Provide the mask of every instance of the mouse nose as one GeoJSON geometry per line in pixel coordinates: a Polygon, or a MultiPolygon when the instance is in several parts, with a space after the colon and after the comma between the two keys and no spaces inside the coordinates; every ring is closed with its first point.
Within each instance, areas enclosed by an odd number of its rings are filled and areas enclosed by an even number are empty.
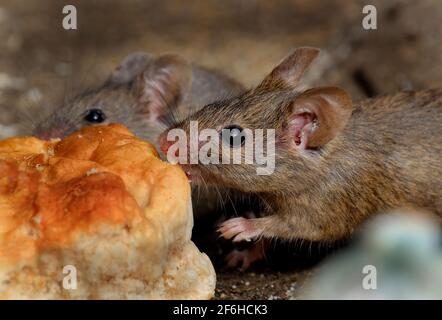
{"type": "Polygon", "coordinates": [[[167,140],[166,136],[165,134],[161,134],[158,140],[158,143],[163,154],[167,157],[167,153],[170,147],[173,143],[173,142],[167,140]]]}
{"type": "Polygon", "coordinates": [[[49,140],[55,138],[63,138],[65,134],[65,130],[62,128],[51,128],[53,129],[41,130],[37,130],[35,136],[41,139],[45,140],[49,140]]]}

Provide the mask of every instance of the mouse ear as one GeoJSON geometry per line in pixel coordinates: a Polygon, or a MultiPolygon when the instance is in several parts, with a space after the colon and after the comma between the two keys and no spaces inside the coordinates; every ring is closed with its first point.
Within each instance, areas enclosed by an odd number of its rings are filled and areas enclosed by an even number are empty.
{"type": "Polygon", "coordinates": [[[310,64],[318,56],[320,49],[309,47],[301,47],[294,50],[294,51],[281,61],[279,65],[273,69],[271,73],[264,79],[258,87],[260,89],[273,89],[281,87],[283,88],[288,87],[288,88],[297,86],[301,78],[310,64]]]}
{"type": "Polygon", "coordinates": [[[119,85],[128,83],[135,79],[139,75],[140,75],[147,66],[152,60],[152,56],[144,52],[136,52],[131,54],[130,54],[123,59],[120,64],[112,73],[108,79],[107,84],[115,85],[119,85]]]}
{"type": "Polygon", "coordinates": [[[151,121],[160,121],[169,116],[173,117],[177,107],[184,101],[188,92],[189,92],[192,78],[192,69],[189,62],[177,55],[170,54],[161,56],[150,63],[142,73],[138,76],[135,87],[137,97],[141,106],[148,115],[151,121]]]}
{"type": "Polygon", "coordinates": [[[288,122],[289,137],[293,137],[296,147],[302,149],[312,149],[320,147],[324,145],[330,141],[344,128],[350,117],[352,112],[352,104],[350,96],[344,90],[337,87],[320,87],[308,90],[297,96],[291,106],[288,122]]]}

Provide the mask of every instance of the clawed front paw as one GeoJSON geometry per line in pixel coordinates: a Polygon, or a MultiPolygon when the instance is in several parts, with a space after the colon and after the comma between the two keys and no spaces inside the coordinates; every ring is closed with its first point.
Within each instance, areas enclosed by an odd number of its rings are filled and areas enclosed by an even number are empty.
{"type": "Polygon", "coordinates": [[[218,230],[221,234],[225,239],[234,239],[231,241],[235,242],[246,241],[250,241],[254,240],[262,234],[262,230],[256,226],[255,219],[248,219],[241,217],[233,218],[226,221],[221,224],[218,230]]]}

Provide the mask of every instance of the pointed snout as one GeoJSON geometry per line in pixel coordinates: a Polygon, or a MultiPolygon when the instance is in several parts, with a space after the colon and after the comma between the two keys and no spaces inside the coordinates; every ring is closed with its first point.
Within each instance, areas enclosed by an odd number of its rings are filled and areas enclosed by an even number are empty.
{"type": "Polygon", "coordinates": [[[167,140],[167,132],[165,132],[161,134],[158,139],[158,144],[162,153],[167,157],[167,153],[170,147],[173,143],[173,142],[167,140]]]}
{"type": "Polygon", "coordinates": [[[44,129],[37,129],[35,132],[35,136],[43,140],[48,140],[58,138],[62,138],[66,135],[66,131],[65,128],[59,127],[52,127],[54,128],[44,129]]]}

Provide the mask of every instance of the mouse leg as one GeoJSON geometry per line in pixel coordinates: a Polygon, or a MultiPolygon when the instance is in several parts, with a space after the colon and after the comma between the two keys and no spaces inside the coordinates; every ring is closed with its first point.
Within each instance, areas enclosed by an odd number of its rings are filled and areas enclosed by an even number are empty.
{"type": "Polygon", "coordinates": [[[225,239],[232,239],[233,242],[247,241],[249,242],[257,238],[263,234],[265,224],[261,222],[267,218],[247,219],[242,217],[238,217],[227,220],[221,224],[218,230],[225,239]]]}
{"type": "Polygon", "coordinates": [[[240,264],[239,270],[242,272],[246,271],[252,264],[265,258],[265,253],[269,245],[269,241],[266,239],[260,239],[249,248],[242,250],[238,250],[236,249],[229,253],[226,258],[227,266],[230,268],[234,268],[240,264]]]}
{"type": "Polygon", "coordinates": [[[250,241],[260,238],[280,238],[289,240],[300,238],[317,241],[324,239],[325,235],[323,229],[316,227],[312,227],[311,223],[296,216],[282,216],[278,214],[272,215],[260,218],[248,219],[241,217],[230,219],[222,223],[217,231],[226,239],[232,239],[233,242],[250,241]]]}

